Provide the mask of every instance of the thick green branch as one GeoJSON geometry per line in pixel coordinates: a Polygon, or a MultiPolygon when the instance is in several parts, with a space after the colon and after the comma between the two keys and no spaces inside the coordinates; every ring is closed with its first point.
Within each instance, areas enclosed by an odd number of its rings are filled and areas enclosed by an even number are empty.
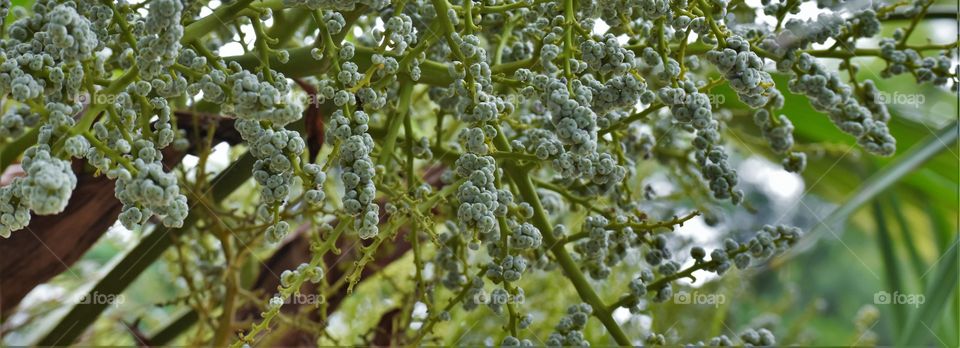
{"type": "MultiPolygon", "coordinates": [[[[568,278],[573,284],[582,300],[589,304],[593,309],[593,315],[598,318],[619,345],[628,346],[632,345],[630,340],[612,317],[611,312],[606,306],[588,282],[586,278],[564,246],[554,234],[552,226],[537,194],[530,176],[527,172],[512,162],[506,161],[502,164],[505,173],[516,186],[522,199],[533,207],[534,211],[533,223],[541,232],[545,244],[554,256],[568,278]]],[[[498,136],[493,140],[498,149],[509,151],[510,147],[508,142],[502,131],[498,131],[498,136]]]]}
{"type": "Polygon", "coordinates": [[[187,44],[198,39],[222,26],[236,18],[240,12],[248,7],[254,0],[239,0],[232,4],[220,7],[211,14],[184,27],[184,32],[180,42],[187,44]]]}

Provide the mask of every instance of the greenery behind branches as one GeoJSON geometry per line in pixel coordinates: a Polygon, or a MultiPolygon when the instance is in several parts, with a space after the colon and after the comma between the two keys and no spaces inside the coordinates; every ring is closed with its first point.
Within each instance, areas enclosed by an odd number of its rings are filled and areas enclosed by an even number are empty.
{"type": "Polygon", "coordinates": [[[615,0],[509,1],[387,0],[145,1],[46,1],[2,3],[0,168],[24,173],[0,189],[0,235],[23,233],[33,219],[63,212],[82,172],[114,179],[120,210],[117,228],[73,268],[88,277],[80,281],[63,274],[52,282],[94,297],[130,295],[130,303],[79,303],[51,314],[43,304],[19,308],[29,320],[5,318],[13,344],[132,343],[210,345],[273,345],[301,333],[319,345],[390,343],[408,345],[457,344],[522,345],[843,344],[956,345],[957,307],[957,152],[957,39],[925,40],[955,13],[932,0],[862,3],[842,1],[763,1],[759,7],[737,0],[615,0]],[[738,171],[759,158],[765,169],[803,180],[802,192],[787,203],[738,171]],[[269,267],[296,240],[304,240],[310,253],[285,270],[269,267]],[[877,292],[921,295],[925,302],[915,307],[877,302],[877,292]],[[392,260],[383,255],[404,242],[411,248],[392,260]],[[225,139],[206,127],[230,127],[237,136],[225,139]],[[285,304],[304,295],[317,295],[305,307],[285,304]],[[117,233],[132,237],[136,246],[116,245],[117,233]],[[278,284],[275,288],[256,288],[265,276],[278,284]],[[691,305],[683,293],[713,300],[691,305]],[[102,276],[81,268],[104,265],[102,276]],[[227,47],[240,48],[240,55],[224,56],[227,47]]]}

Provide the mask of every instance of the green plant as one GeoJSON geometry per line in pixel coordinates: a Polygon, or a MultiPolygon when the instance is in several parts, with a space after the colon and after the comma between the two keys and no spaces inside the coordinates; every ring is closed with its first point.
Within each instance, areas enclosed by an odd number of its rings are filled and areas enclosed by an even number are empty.
{"type": "MultiPolygon", "coordinates": [[[[89,171],[115,180],[120,224],[132,230],[147,230],[152,244],[124,261],[94,289],[118,293],[167,248],[167,265],[189,291],[173,302],[188,305],[199,329],[194,343],[253,345],[286,316],[284,303],[307,291],[320,295],[315,326],[298,327],[316,340],[332,339],[327,330],[330,295],[349,293],[382,261],[393,243],[405,239],[413,259],[412,290],[404,294],[392,343],[417,344],[435,338],[432,329],[459,307],[469,312],[484,305],[504,318],[502,345],[585,345],[588,319],[597,318],[614,344],[678,344],[655,332],[631,338],[612,314],[621,307],[640,314],[652,303],[670,302],[681,279],[696,281],[695,272],[723,273],[760,264],[802,239],[800,229],[780,224],[765,225],[749,237],[725,238],[720,247],[688,246],[670,232],[699,216],[713,224],[722,208],[751,209],[733,162],[732,139],[759,137],[787,172],[803,172],[813,151],[793,138],[800,115],[783,115],[787,92],[803,96],[824,117],[868,155],[891,156],[897,152],[884,93],[873,81],[860,79],[853,58],[876,57],[885,63],[880,76],[911,75],[917,83],[957,91],[956,43],[918,45],[908,41],[933,1],[860,4],[817,0],[823,11],[816,19],[797,19],[803,1],[767,1],[758,9],[741,1],[589,0],[540,1],[361,0],[357,1],[234,0],[210,9],[207,1],[149,0],[142,3],[40,0],[28,10],[5,1],[0,78],[5,111],[0,122],[0,168],[18,161],[26,175],[0,189],[0,236],[28,226],[32,215],[53,215],[64,210],[78,179],[68,163],[76,158],[89,171]],[[550,271],[575,289],[577,297],[559,323],[534,321],[524,304],[523,274],[550,271]],[[309,242],[310,257],[279,274],[274,294],[246,290],[253,277],[244,270],[296,237],[309,242]],[[234,166],[215,177],[206,164],[217,144],[226,141],[235,149],[234,166]],[[661,196],[648,184],[653,173],[668,173],[681,194],[661,196]],[[351,265],[329,262],[348,242],[361,243],[351,265]],[[530,326],[556,327],[544,343],[523,336],[530,326]],[[913,19],[889,38],[880,36],[883,27],[905,17],[913,19]],[[237,328],[238,312],[251,305],[259,316],[237,328]],[[427,308],[416,328],[409,328],[418,302],[427,308]],[[717,88],[729,88],[739,101],[723,102],[717,88]],[[618,298],[604,299],[596,288],[614,286],[618,298]],[[228,43],[242,48],[243,55],[224,56],[228,43]],[[182,165],[185,153],[197,157],[196,166],[182,165]],[[230,194],[251,176],[255,186],[230,194]],[[729,126],[747,117],[749,130],[729,126]],[[867,48],[867,38],[880,38],[879,48],[867,48]],[[224,126],[237,135],[231,138],[215,131],[224,126]],[[839,71],[824,61],[839,60],[839,71]]],[[[74,308],[41,343],[70,344],[106,306],[74,308]]],[[[713,344],[775,345],[773,333],[764,328],[745,330],[739,339],[701,337],[713,344]]]]}

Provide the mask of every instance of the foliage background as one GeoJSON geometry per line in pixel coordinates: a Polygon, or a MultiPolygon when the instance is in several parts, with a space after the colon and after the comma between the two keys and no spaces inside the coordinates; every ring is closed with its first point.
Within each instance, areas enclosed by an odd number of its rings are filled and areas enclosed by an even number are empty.
{"type": "MultiPolygon", "coordinates": [[[[760,174],[746,178],[744,188],[756,214],[730,209],[719,226],[707,227],[700,216],[677,231],[693,240],[716,243],[716,234],[750,232],[762,224],[776,222],[797,224],[818,240],[801,251],[749,272],[737,272],[686,291],[723,295],[726,301],[718,306],[665,303],[642,315],[632,316],[622,310],[614,314],[631,337],[640,337],[651,330],[668,335],[668,342],[693,342],[721,334],[732,334],[747,326],[769,326],[782,344],[821,345],[890,345],[909,335],[911,343],[953,347],[960,345],[960,294],[957,290],[957,243],[960,202],[960,149],[957,144],[958,95],[929,85],[917,86],[909,75],[880,80],[876,75],[883,63],[874,58],[861,58],[861,78],[873,78],[882,91],[922,96],[925,102],[915,105],[891,105],[891,132],[898,142],[898,155],[888,158],[862,155],[852,139],[811,108],[807,101],[782,89],[787,101],[782,111],[794,122],[797,144],[815,152],[802,177],[789,174],[770,162],[760,141],[742,134],[758,132],[748,115],[734,115],[729,123],[736,137],[734,162],[742,174],[754,171],[760,174]],[[925,303],[916,307],[875,304],[874,295],[881,291],[925,295],[925,303]],[[917,168],[902,165],[920,146],[947,147],[917,168]],[[862,205],[849,203],[859,195],[872,189],[881,190],[862,205]],[[893,174],[895,184],[871,186],[869,179],[893,174]],[[847,214],[830,214],[852,208],[847,214]]],[[[44,333],[67,309],[60,301],[85,291],[141,239],[141,233],[112,229],[72,269],[33,291],[13,316],[3,319],[3,345],[29,344],[44,333]]],[[[108,310],[80,342],[84,345],[130,345],[138,343],[123,323],[136,323],[142,332],[156,332],[179,316],[183,307],[163,304],[183,294],[182,284],[173,281],[165,265],[156,262],[123,293],[124,303],[108,310]]],[[[361,343],[358,337],[374,326],[382,313],[396,305],[411,283],[403,281],[413,273],[411,256],[407,255],[371,280],[364,282],[331,319],[330,334],[344,342],[361,343]]],[[[558,272],[535,272],[521,281],[528,294],[525,305],[535,315],[534,336],[545,339],[567,304],[578,302],[576,294],[558,272]]],[[[442,344],[486,345],[498,342],[505,334],[492,312],[483,308],[472,312],[452,311],[453,319],[435,327],[442,344]]],[[[953,41],[958,36],[957,22],[949,19],[924,22],[910,40],[916,43],[953,41]]],[[[592,320],[586,333],[592,342],[611,343],[600,324],[592,320]]],[[[616,298],[629,280],[624,277],[599,290],[603,298],[616,298]]],[[[737,103],[737,97],[728,89],[719,89],[728,103],[737,103]]],[[[257,193],[249,182],[236,195],[242,197],[257,193]]],[[[190,344],[185,334],[173,344],[190,344]]],[[[781,76],[776,85],[785,86],[787,81],[781,76]]],[[[25,0],[13,4],[30,7],[25,0]]],[[[226,166],[226,159],[212,166],[226,166]]]]}

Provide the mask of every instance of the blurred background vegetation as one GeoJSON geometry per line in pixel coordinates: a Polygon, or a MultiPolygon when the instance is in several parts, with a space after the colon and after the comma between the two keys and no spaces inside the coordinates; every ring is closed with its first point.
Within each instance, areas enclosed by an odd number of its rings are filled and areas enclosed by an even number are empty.
{"type": "MultiPolygon", "coordinates": [[[[723,303],[694,305],[670,303],[645,305],[646,311],[635,316],[622,309],[614,314],[631,337],[642,337],[649,332],[663,333],[672,344],[694,343],[721,334],[734,335],[747,327],[767,327],[775,333],[780,344],[851,346],[908,344],[958,347],[960,320],[957,244],[960,203],[960,149],[957,144],[958,94],[927,85],[918,86],[909,75],[882,80],[876,75],[883,63],[875,58],[859,58],[859,79],[873,79],[884,92],[921,97],[923,102],[891,104],[890,128],[898,143],[898,155],[886,159],[865,155],[855,145],[855,140],[837,130],[827,117],[814,111],[805,99],[786,92],[786,77],[779,76],[777,82],[787,99],[782,112],[794,122],[798,149],[808,153],[809,165],[801,177],[783,171],[758,139],[747,134],[760,134],[747,114],[730,114],[727,131],[753,212],[738,207],[713,212],[714,216],[694,218],[676,233],[699,244],[716,245],[726,234],[751,233],[766,223],[792,223],[808,231],[805,243],[797,251],[745,272],[735,271],[720,279],[700,279],[685,292],[722,295],[723,303]],[[922,305],[886,305],[874,297],[882,293],[924,296],[922,305]]],[[[68,308],[62,303],[86,290],[141,239],[141,233],[113,229],[68,271],[34,290],[14,313],[2,321],[3,345],[25,345],[42,336],[68,308]]],[[[81,339],[81,345],[136,345],[133,332],[156,334],[184,313],[177,301],[185,292],[181,279],[174,279],[165,261],[151,265],[123,294],[123,303],[109,309],[81,339]]],[[[412,256],[408,255],[363,283],[330,319],[330,334],[341,343],[359,343],[385,312],[401,303],[400,298],[411,290],[412,256]]],[[[534,325],[522,336],[544,340],[567,306],[578,301],[576,294],[558,271],[531,273],[521,282],[528,295],[523,306],[535,316],[534,325]]],[[[454,309],[452,320],[436,326],[440,344],[483,345],[501,341],[504,321],[485,308],[468,313],[454,309]]],[[[954,42],[958,36],[955,19],[925,21],[911,38],[916,44],[954,42]]],[[[603,298],[617,298],[635,271],[626,265],[615,271],[609,287],[597,289],[603,298]]],[[[592,342],[612,344],[601,325],[592,320],[586,332],[592,342]]],[[[729,89],[717,88],[732,109],[737,98],[729,89]]],[[[658,178],[670,174],[652,170],[647,183],[659,188],[658,178]]],[[[187,345],[196,332],[188,332],[170,343],[187,345]]],[[[239,195],[256,193],[249,184],[239,195]]],[[[575,220],[586,214],[581,210],[569,218],[575,220]]],[[[699,202],[684,202],[692,210],[699,202]]]]}

